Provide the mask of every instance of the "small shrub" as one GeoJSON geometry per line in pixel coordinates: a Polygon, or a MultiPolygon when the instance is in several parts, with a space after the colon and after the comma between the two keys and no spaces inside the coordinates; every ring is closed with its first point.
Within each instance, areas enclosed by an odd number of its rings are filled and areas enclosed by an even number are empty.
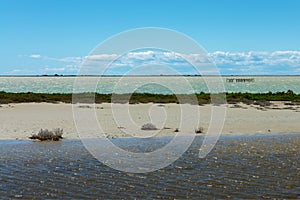
{"type": "Polygon", "coordinates": [[[200,127],[196,129],[195,128],[195,132],[196,134],[203,133],[204,129],[203,127],[200,127]]]}
{"type": "Polygon", "coordinates": [[[157,130],[157,127],[151,123],[146,123],[148,124],[144,124],[141,128],[141,130],[157,130]]]}
{"type": "Polygon", "coordinates": [[[89,108],[87,109],[93,108],[91,106],[87,105],[81,105],[77,107],[80,108],[89,108]]]}
{"type": "Polygon", "coordinates": [[[58,140],[63,139],[62,134],[63,136],[63,129],[58,128],[56,129],[52,130],[54,131],[50,131],[47,129],[43,130],[43,129],[40,130],[38,134],[35,134],[28,138],[30,138],[31,139],[43,141],[60,141],[58,140]]]}

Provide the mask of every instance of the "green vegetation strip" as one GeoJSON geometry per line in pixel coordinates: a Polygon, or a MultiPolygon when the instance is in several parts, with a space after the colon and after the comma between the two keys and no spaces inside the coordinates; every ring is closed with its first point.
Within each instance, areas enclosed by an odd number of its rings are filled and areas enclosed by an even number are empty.
{"type": "MultiPolygon", "coordinates": [[[[127,103],[130,98],[129,103],[151,103],[149,102],[158,103],[179,103],[178,98],[181,99],[180,103],[193,103],[194,94],[181,94],[177,95],[171,94],[154,94],[144,93],[124,94],[105,94],[85,93],[80,94],[74,94],[75,99],[76,99],[74,103],[107,103],[111,102],[118,103],[127,103]],[[89,101],[93,100],[93,102],[89,101]]],[[[226,93],[226,99],[228,103],[235,103],[242,102],[247,104],[251,104],[259,102],[278,101],[290,101],[296,103],[300,103],[300,94],[295,94],[293,91],[289,90],[285,92],[278,92],[274,93],[270,92],[266,93],[226,93]]],[[[73,94],[57,94],[35,93],[27,92],[29,93],[8,93],[2,91],[0,94],[0,104],[16,103],[37,102],[59,103],[60,102],[68,103],[72,103],[72,98],[73,94]]],[[[199,104],[207,104],[211,103],[211,95],[207,93],[200,93],[196,94],[199,104]]],[[[214,98],[218,104],[218,97],[219,99],[219,103],[223,103],[221,96],[223,95],[214,94],[214,98]]]]}

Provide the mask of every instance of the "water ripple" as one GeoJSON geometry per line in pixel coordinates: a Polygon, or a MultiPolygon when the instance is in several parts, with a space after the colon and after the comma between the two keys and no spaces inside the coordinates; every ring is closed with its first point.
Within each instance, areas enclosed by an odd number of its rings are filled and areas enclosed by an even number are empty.
{"type": "MultiPolygon", "coordinates": [[[[229,137],[222,137],[211,153],[204,159],[197,158],[198,150],[203,138],[197,137],[190,149],[178,160],[166,168],[148,174],[133,174],[116,171],[100,163],[87,152],[79,140],[67,140],[60,142],[47,142],[43,143],[27,141],[0,141],[0,198],[48,199],[61,198],[83,199],[88,198],[98,199],[106,198],[110,199],[147,198],[151,199],[222,198],[300,198],[300,185],[299,181],[300,175],[300,134],[289,134],[287,135],[272,135],[229,137]]],[[[135,145],[139,140],[120,139],[114,143],[135,152],[135,145]]],[[[143,140],[138,146],[138,150],[149,151],[149,146],[157,147],[158,140],[154,140],[148,144],[143,140]]],[[[162,139],[162,144],[167,140],[162,139]]]]}

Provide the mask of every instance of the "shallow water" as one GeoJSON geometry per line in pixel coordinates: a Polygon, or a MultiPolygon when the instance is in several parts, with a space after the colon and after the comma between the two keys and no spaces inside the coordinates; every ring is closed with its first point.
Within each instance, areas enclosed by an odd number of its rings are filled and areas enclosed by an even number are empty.
{"type": "MultiPolygon", "coordinates": [[[[227,136],[222,137],[209,155],[203,159],[197,158],[198,150],[203,138],[197,136],[191,147],[181,158],[171,165],[161,170],[145,174],[131,174],[114,170],[104,165],[91,156],[79,140],[66,140],[59,142],[4,141],[0,141],[0,197],[5,199],[10,198],[41,199],[50,198],[70,198],[74,199],[93,198],[125,199],[132,198],[166,199],[209,198],[300,198],[300,134],[288,134],[286,135],[227,136]]],[[[148,151],[159,147],[169,139],[154,139],[140,141],[136,139],[113,139],[115,144],[136,152],[148,151]]]]}
{"type": "MultiPolygon", "coordinates": [[[[176,93],[187,94],[192,93],[209,92],[207,85],[202,77],[127,77],[125,83],[120,84],[125,86],[119,91],[115,91],[114,88],[123,77],[102,77],[101,79],[98,77],[81,77],[80,83],[85,90],[85,92],[94,92],[94,87],[96,87],[96,91],[98,93],[130,93],[133,91],[129,88],[138,88],[136,92],[147,93],[156,93],[167,94],[171,93],[170,88],[158,87],[154,84],[148,84],[151,83],[156,83],[170,85],[176,88],[176,93]],[[182,82],[183,78],[192,86],[189,88],[182,82]],[[94,86],[95,81],[99,81],[97,86],[94,86]],[[132,87],[125,87],[130,85],[132,87]],[[139,85],[145,85],[142,87],[139,85]]],[[[225,90],[229,92],[250,92],[254,93],[267,92],[278,92],[291,90],[300,95],[300,76],[263,76],[235,77],[229,76],[227,77],[223,77],[223,81],[225,86],[225,90]],[[231,83],[226,81],[227,78],[254,78],[255,82],[244,82],[246,83],[235,82],[231,83]]],[[[76,78],[77,77],[0,77],[0,91],[13,92],[25,92],[48,93],[73,93],[73,84],[76,78]]],[[[218,80],[214,77],[207,77],[207,81],[213,84],[218,80]]]]}

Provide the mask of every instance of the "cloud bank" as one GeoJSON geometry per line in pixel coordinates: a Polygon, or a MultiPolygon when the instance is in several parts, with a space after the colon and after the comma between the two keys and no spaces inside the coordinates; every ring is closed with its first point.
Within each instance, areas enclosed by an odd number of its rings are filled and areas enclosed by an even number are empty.
{"type": "Polygon", "coordinates": [[[106,58],[115,58],[116,60],[111,67],[117,69],[121,67],[133,68],[143,64],[152,64],[159,63],[159,64],[171,66],[182,73],[194,75],[195,71],[190,70],[191,66],[182,58],[187,58],[194,63],[204,66],[211,61],[215,63],[221,74],[228,75],[296,75],[300,75],[300,51],[282,51],[266,52],[260,51],[238,52],[230,52],[218,51],[207,54],[209,55],[197,54],[181,54],[173,52],[157,52],[149,50],[148,51],[138,52],[131,52],[126,55],[118,57],[118,55],[95,55],[87,60],[91,61],[98,60],[94,64],[103,62],[104,64],[106,58]]]}
{"type": "MultiPolygon", "coordinates": [[[[114,75],[119,74],[123,74],[141,65],[164,65],[172,68],[182,74],[188,74],[193,75],[197,73],[193,68],[190,63],[186,62],[185,58],[201,66],[206,66],[209,62],[214,62],[222,75],[300,75],[300,51],[282,51],[266,52],[260,51],[238,52],[230,52],[218,51],[207,54],[209,55],[197,54],[180,54],[175,52],[171,52],[148,50],[143,50],[145,51],[131,52],[124,55],[110,54],[99,54],[82,57],[72,57],[56,58],[34,54],[27,56],[29,58],[35,60],[43,61],[45,67],[39,69],[39,72],[48,73],[77,74],[80,69],[81,64],[83,63],[91,69],[100,68],[106,66],[111,60],[115,60],[111,64],[109,69],[105,73],[114,75]]],[[[14,72],[21,73],[23,72],[19,69],[15,69],[14,72]]],[[[98,72],[87,71],[85,73],[96,74],[98,72]]]]}

